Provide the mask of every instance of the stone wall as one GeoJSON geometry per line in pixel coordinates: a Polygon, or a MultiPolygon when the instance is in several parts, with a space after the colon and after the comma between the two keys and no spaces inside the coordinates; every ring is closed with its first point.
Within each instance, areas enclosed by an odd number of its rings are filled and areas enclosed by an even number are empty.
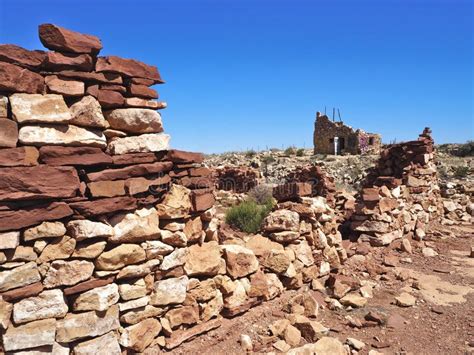
{"type": "Polygon", "coordinates": [[[326,115],[322,115],[318,112],[316,117],[313,140],[314,146],[314,154],[334,154],[335,150],[334,145],[334,138],[338,136],[340,149],[338,154],[358,154],[367,153],[376,154],[380,151],[381,145],[381,139],[380,135],[365,132],[359,129],[355,130],[341,122],[332,122],[326,115]]]}
{"type": "Polygon", "coordinates": [[[407,235],[420,240],[424,237],[427,224],[434,220],[438,220],[442,214],[443,210],[437,176],[436,166],[433,159],[433,142],[430,129],[426,128],[416,141],[412,141],[391,145],[382,151],[378,164],[369,172],[365,186],[358,196],[354,212],[351,218],[351,228],[359,238],[365,238],[375,245],[386,245],[397,239],[407,235]]]}
{"type": "Polygon", "coordinates": [[[262,179],[261,174],[258,170],[248,167],[242,166],[236,167],[227,166],[215,169],[216,186],[219,190],[230,191],[238,193],[245,193],[257,186],[262,179]]]}
{"type": "Polygon", "coordinates": [[[156,68],[138,61],[111,56],[97,57],[102,45],[98,38],[51,25],[41,25],[39,38],[50,51],[31,51],[12,45],[0,46],[0,208],[0,352],[30,354],[75,354],[157,352],[162,348],[173,349],[188,339],[219,326],[221,316],[235,316],[264,301],[276,297],[286,288],[296,288],[338,268],[345,256],[333,211],[322,197],[306,197],[279,205],[265,220],[261,235],[246,236],[220,229],[214,206],[213,183],[210,170],[202,166],[203,155],[169,149],[169,136],[164,133],[160,114],[155,111],[167,105],[154,100],[159,95],[150,86],[163,81],[156,68]]]}
{"type": "Polygon", "coordinates": [[[299,182],[311,184],[311,192],[308,196],[320,196],[324,197],[330,206],[334,207],[336,187],[335,185],[334,178],[328,174],[322,166],[316,165],[307,165],[303,166],[299,166],[289,173],[286,178],[287,182],[299,182]]]}
{"type": "MultiPolygon", "coordinates": [[[[189,246],[203,241],[208,235],[214,201],[209,169],[200,166],[204,158],[201,154],[169,149],[169,136],[164,133],[161,115],[155,110],[167,107],[165,103],[157,101],[158,93],[150,86],[163,83],[157,68],[138,61],[114,56],[97,57],[102,45],[97,37],[46,24],[39,27],[40,41],[52,51],[30,51],[14,45],[0,45],[0,327],[1,333],[0,352],[12,353],[24,350],[28,353],[89,354],[105,349],[112,354],[120,354],[122,349],[142,351],[166,332],[162,327],[172,331],[188,320],[180,320],[182,315],[191,310],[194,321],[200,320],[197,302],[191,308],[182,307],[189,284],[199,287],[199,281],[190,277],[204,272],[217,273],[223,260],[217,247],[217,265],[210,265],[209,269],[195,271],[188,262],[186,272],[181,267],[189,246]]],[[[202,319],[216,316],[211,309],[215,298],[200,300],[202,319]]]]}

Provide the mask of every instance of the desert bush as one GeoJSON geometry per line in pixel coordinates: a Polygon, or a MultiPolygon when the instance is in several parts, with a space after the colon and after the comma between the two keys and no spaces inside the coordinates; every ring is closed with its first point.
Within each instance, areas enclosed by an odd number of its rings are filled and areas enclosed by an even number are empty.
{"type": "Polygon", "coordinates": [[[474,156],[474,140],[473,142],[472,140],[460,145],[459,145],[455,151],[453,151],[453,155],[460,156],[458,157],[474,156]]]}
{"type": "Polygon", "coordinates": [[[226,222],[230,225],[244,232],[249,233],[254,233],[258,232],[262,223],[264,219],[268,214],[272,208],[270,204],[266,205],[260,205],[255,202],[251,200],[247,200],[227,210],[226,217],[226,222]]]}
{"type": "Polygon", "coordinates": [[[245,157],[250,158],[252,158],[257,154],[255,150],[251,149],[252,150],[247,150],[245,153],[245,157]]]}
{"type": "Polygon", "coordinates": [[[467,177],[469,173],[469,167],[467,166],[458,166],[453,168],[454,174],[455,177],[462,178],[467,177]]]}
{"type": "Polygon", "coordinates": [[[248,196],[250,200],[260,205],[264,205],[271,204],[273,199],[273,189],[271,185],[265,184],[261,184],[253,188],[248,192],[248,196]]]}
{"type": "Polygon", "coordinates": [[[296,156],[300,157],[304,156],[305,150],[302,148],[301,148],[296,151],[296,156]]]}
{"type": "Polygon", "coordinates": [[[284,154],[287,155],[295,155],[297,151],[295,147],[291,146],[286,149],[285,148],[284,154]]]}

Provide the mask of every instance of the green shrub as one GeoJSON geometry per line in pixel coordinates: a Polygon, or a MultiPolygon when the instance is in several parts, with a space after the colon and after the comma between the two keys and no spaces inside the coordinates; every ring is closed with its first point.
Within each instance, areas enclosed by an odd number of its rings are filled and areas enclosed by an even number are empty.
{"type": "Polygon", "coordinates": [[[248,201],[244,201],[237,205],[232,207],[227,211],[226,216],[226,222],[230,225],[244,232],[249,233],[254,233],[258,232],[262,223],[264,219],[268,214],[271,210],[272,206],[270,204],[266,205],[259,205],[255,202],[250,200],[248,201]]]}
{"type": "Polygon", "coordinates": [[[472,140],[460,145],[459,146],[453,153],[455,155],[459,157],[461,157],[474,156],[474,140],[473,142],[472,140]]]}
{"type": "Polygon", "coordinates": [[[296,148],[292,146],[285,149],[284,154],[287,155],[295,155],[297,150],[296,149],[296,148]]]}
{"type": "Polygon", "coordinates": [[[255,150],[251,149],[252,150],[249,150],[245,152],[245,156],[248,158],[252,158],[257,154],[255,150]]]}
{"type": "Polygon", "coordinates": [[[305,150],[302,148],[301,148],[296,151],[296,156],[300,157],[304,156],[305,150]]]}
{"type": "Polygon", "coordinates": [[[459,166],[453,168],[454,172],[454,176],[459,178],[463,178],[468,176],[469,171],[469,167],[467,166],[459,166]]]}

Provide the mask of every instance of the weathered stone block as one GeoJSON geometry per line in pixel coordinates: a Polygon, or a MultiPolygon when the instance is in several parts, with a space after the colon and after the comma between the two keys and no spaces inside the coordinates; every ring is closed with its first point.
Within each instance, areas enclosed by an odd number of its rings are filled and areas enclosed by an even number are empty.
{"type": "Polygon", "coordinates": [[[0,117],[0,148],[12,148],[16,147],[18,140],[18,126],[16,122],[12,120],[0,117]]]}
{"type": "Polygon", "coordinates": [[[43,221],[56,220],[72,215],[73,211],[69,208],[67,204],[60,202],[54,202],[50,204],[31,208],[26,208],[19,210],[12,210],[0,211],[0,231],[16,230],[33,225],[39,224],[43,221]]]}
{"type": "Polygon", "coordinates": [[[41,277],[38,270],[37,266],[35,262],[30,262],[26,264],[13,269],[0,272],[0,292],[32,284],[36,282],[41,281],[41,277]]]}
{"type": "Polygon", "coordinates": [[[35,297],[26,298],[15,304],[13,310],[13,319],[16,324],[51,318],[62,318],[68,313],[68,307],[65,301],[62,291],[58,289],[54,290],[48,290],[44,291],[35,297]]]}
{"type": "Polygon", "coordinates": [[[4,149],[0,150],[0,166],[8,167],[21,166],[33,166],[38,164],[38,160],[39,154],[38,149],[34,147],[17,147],[19,148],[4,149]]]}
{"type": "Polygon", "coordinates": [[[79,53],[96,54],[103,48],[100,40],[98,37],[69,30],[65,28],[52,24],[43,24],[39,26],[39,35],[41,43],[47,48],[50,49],[68,53],[79,53]]]}
{"type": "Polygon", "coordinates": [[[53,345],[55,341],[56,325],[56,319],[45,319],[17,326],[11,325],[3,336],[3,345],[5,351],[11,351],[20,350],[47,345],[53,345]]]}
{"type": "Polygon", "coordinates": [[[75,169],[68,167],[52,167],[44,165],[29,167],[15,167],[0,169],[0,199],[5,200],[17,200],[47,198],[63,198],[74,197],[80,185],[79,178],[75,169]]]}
{"type": "Polygon", "coordinates": [[[40,75],[29,70],[15,65],[3,62],[0,62],[0,90],[10,92],[21,92],[34,94],[37,93],[42,93],[44,90],[44,78],[40,75]]]}
{"type": "Polygon", "coordinates": [[[120,327],[119,318],[119,310],[117,305],[113,305],[106,312],[99,312],[93,311],[76,314],[69,313],[65,318],[59,321],[57,325],[56,340],[61,343],[67,343],[87,337],[96,337],[107,333],[120,327]]]}
{"type": "Polygon", "coordinates": [[[73,260],[69,261],[57,260],[52,262],[47,272],[43,283],[46,288],[52,288],[60,286],[71,286],[88,279],[91,277],[94,269],[94,264],[88,261],[82,260],[73,260]]]}
{"type": "Polygon", "coordinates": [[[134,136],[123,138],[117,138],[112,141],[108,144],[108,150],[112,155],[116,155],[132,153],[157,152],[169,150],[169,144],[170,136],[166,134],[162,133],[152,134],[143,134],[138,136],[134,136]]]}
{"type": "Polygon", "coordinates": [[[72,146],[86,146],[104,148],[106,147],[106,139],[104,135],[101,131],[97,130],[88,129],[72,125],[62,125],[41,124],[37,125],[27,125],[20,128],[19,135],[19,142],[26,145],[40,146],[47,145],[72,146]]]}
{"type": "Polygon", "coordinates": [[[30,123],[68,123],[72,118],[70,112],[61,95],[49,94],[45,95],[33,94],[26,94],[20,93],[9,96],[13,119],[21,124],[30,123]]]}
{"type": "Polygon", "coordinates": [[[125,108],[123,109],[116,109],[105,113],[105,117],[110,125],[111,128],[127,132],[139,134],[148,133],[159,133],[163,131],[163,127],[160,114],[154,110],[137,108],[125,108]]]}
{"type": "Polygon", "coordinates": [[[79,295],[74,301],[73,306],[74,311],[87,311],[89,310],[104,311],[108,309],[113,305],[118,302],[120,297],[118,291],[118,287],[115,283],[111,283],[111,284],[100,287],[94,288],[79,295]]]}

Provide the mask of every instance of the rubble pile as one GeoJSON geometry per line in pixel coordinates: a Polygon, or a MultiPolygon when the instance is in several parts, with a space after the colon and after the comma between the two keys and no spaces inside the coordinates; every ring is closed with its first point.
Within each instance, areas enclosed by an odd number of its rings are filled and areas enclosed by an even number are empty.
{"type": "Polygon", "coordinates": [[[430,129],[426,128],[417,140],[392,145],[382,151],[378,165],[369,172],[366,185],[358,195],[355,211],[351,218],[351,227],[358,237],[369,241],[375,245],[387,245],[406,234],[410,234],[416,239],[421,240],[425,235],[425,227],[431,221],[439,218],[443,212],[442,207],[436,167],[433,161],[433,142],[430,129]]]}
{"type": "Polygon", "coordinates": [[[472,224],[474,215],[474,185],[466,181],[453,181],[449,182],[440,183],[441,191],[441,195],[443,198],[443,203],[444,215],[441,221],[441,223],[445,225],[462,224],[472,224]]]}
{"type": "Polygon", "coordinates": [[[237,193],[245,193],[249,191],[258,185],[262,178],[261,173],[257,170],[250,167],[240,166],[235,167],[228,166],[224,167],[215,169],[216,182],[216,186],[219,190],[230,191],[237,193]]]}
{"type": "Polygon", "coordinates": [[[163,82],[156,67],[131,59],[97,56],[103,45],[97,37],[78,33],[54,25],[46,24],[39,27],[40,40],[50,51],[30,51],[14,45],[0,45],[0,230],[0,352],[58,353],[93,354],[105,349],[111,354],[120,354],[126,350],[140,352],[153,345],[176,347],[184,337],[178,328],[206,321],[218,315],[222,307],[222,296],[213,277],[219,274],[227,281],[225,262],[216,242],[197,244],[213,234],[212,218],[213,192],[209,179],[210,171],[202,166],[203,158],[201,154],[169,149],[169,136],[163,132],[161,116],[156,110],[167,106],[155,100],[159,94],[149,86],[163,82]]]}

